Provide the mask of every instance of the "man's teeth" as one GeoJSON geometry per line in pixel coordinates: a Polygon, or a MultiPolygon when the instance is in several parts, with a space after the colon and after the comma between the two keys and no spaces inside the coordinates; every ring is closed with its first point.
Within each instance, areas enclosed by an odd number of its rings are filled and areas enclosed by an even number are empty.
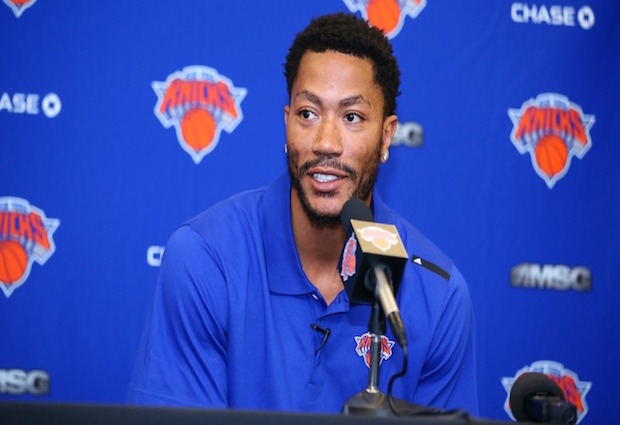
{"type": "Polygon", "coordinates": [[[327,174],[315,173],[313,176],[315,180],[319,181],[320,182],[329,182],[333,181],[337,179],[337,176],[327,174]]]}

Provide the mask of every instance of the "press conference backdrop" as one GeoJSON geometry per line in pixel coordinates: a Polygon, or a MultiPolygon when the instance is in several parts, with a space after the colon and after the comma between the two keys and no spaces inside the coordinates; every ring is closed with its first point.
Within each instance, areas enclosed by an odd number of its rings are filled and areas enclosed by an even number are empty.
{"type": "Polygon", "coordinates": [[[378,187],[388,203],[418,226],[454,259],[467,279],[474,302],[478,349],[478,377],[482,417],[510,420],[506,399],[515,377],[526,370],[544,371],[559,382],[570,400],[578,406],[580,422],[604,424],[620,416],[617,405],[620,350],[620,225],[620,3],[612,0],[466,1],[402,0],[244,1],[92,1],[4,0],[0,7],[0,324],[0,400],[122,403],[166,240],[177,225],[226,196],[267,184],[285,169],[283,106],[288,103],[282,65],[293,36],[315,15],[347,10],[381,27],[391,39],[402,71],[402,92],[398,105],[399,125],[387,164],[381,166],[378,187]]]}

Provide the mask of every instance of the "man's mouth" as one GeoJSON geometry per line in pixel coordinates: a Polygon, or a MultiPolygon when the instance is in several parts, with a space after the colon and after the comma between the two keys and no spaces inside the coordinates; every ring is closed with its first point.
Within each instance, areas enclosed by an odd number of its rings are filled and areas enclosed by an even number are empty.
{"type": "Polygon", "coordinates": [[[339,177],[335,175],[331,174],[317,173],[313,173],[313,178],[317,181],[321,183],[331,182],[337,180],[339,177]]]}

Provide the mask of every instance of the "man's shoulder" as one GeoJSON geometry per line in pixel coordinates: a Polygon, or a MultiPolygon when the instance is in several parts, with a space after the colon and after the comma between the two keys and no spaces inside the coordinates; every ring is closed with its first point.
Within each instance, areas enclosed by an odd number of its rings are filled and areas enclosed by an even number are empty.
{"type": "Polygon", "coordinates": [[[269,184],[269,185],[240,192],[217,202],[190,219],[182,223],[180,227],[188,227],[202,236],[224,234],[234,238],[235,232],[249,231],[260,226],[266,217],[270,217],[280,210],[282,201],[275,201],[282,199],[286,193],[287,182],[285,178],[280,177],[269,184]]]}
{"type": "Polygon", "coordinates": [[[424,268],[445,280],[449,282],[453,270],[454,264],[453,260],[434,242],[406,218],[383,203],[381,210],[381,214],[386,224],[394,224],[397,228],[408,255],[408,261],[424,268]]]}

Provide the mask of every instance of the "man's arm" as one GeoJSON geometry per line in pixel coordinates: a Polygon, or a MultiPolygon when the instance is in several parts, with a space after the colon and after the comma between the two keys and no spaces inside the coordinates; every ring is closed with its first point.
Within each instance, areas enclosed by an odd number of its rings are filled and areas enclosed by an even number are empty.
{"type": "Polygon", "coordinates": [[[473,416],[479,415],[477,387],[474,322],[472,307],[469,291],[464,279],[458,270],[453,265],[448,290],[440,320],[431,341],[431,351],[422,371],[417,391],[420,398],[427,398],[423,404],[435,406],[443,406],[448,410],[463,409],[473,416]]]}
{"type": "Polygon", "coordinates": [[[205,240],[188,226],[182,226],[172,235],[166,247],[159,276],[156,284],[152,307],[142,339],[134,372],[129,388],[128,402],[134,404],[227,407],[228,397],[226,359],[227,355],[226,330],[228,311],[226,283],[218,258],[205,240]]]}

